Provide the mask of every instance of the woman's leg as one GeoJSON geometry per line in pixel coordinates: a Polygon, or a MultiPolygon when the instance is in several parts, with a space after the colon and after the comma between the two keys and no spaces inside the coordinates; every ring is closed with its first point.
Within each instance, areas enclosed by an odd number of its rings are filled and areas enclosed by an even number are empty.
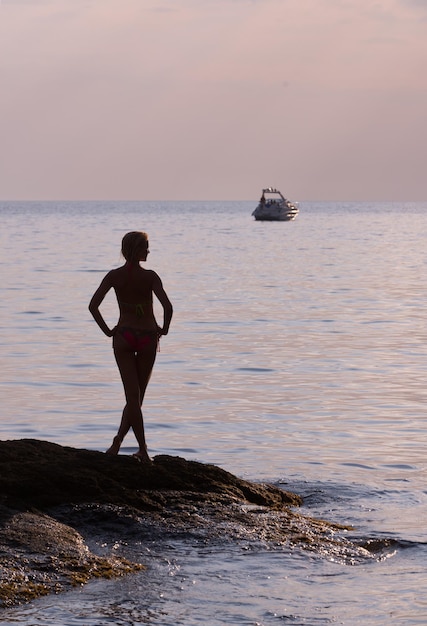
{"type": "MultiPolygon", "coordinates": [[[[153,339],[154,348],[150,345],[142,352],[136,354],[137,368],[137,372],[139,384],[139,406],[142,407],[145,394],[152,372],[156,356],[157,344],[153,339]]],[[[145,442],[145,436],[144,438],[144,445],[139,448],[138,452],[134,455],[141,460],[149,460],[147,449],[145,442]]],[[[141,423],[143,426],[143,421],[142,410],[141,413],[141,423]]]]}
{"type": "Polygon", "coordinates": [[[114,438],[111,446],[106,452],[106,454],[117,455],[119,451],[124,438],[128,432],[130,428],[130,424],[127,419],[126,414],[125,408],[122,413],[121,423],[117,434],[114,438]]]}
{"type": "Polygon", "coordinates": [[[126,401],[119,430],[116,439],[120,442],[131,427],[140,447],[145,448],[145,440],[140,400],[140,393],[137,366],[137,357],[132,351],[126,350],[114,350],[115,356],[123,384],[126,401]]]}
{"type": "Polygon", "coordinates": [[[122,414],[122,418],[118,433],[107,453],[113,454],[117,454],[123,439],[131,427],[138,442],[139,448],[136,456],[141,460],[149,460],[146,446],[142,412],[141,408],[146,388],[148,384],[156,355],[156,349],[157,343],[153,341],[153,347],[150,343],[143,352],[135,354],[132,350],[117,348],[114,351],[116,360],[123,383],[126,400],[126,404],[122,414]]]}

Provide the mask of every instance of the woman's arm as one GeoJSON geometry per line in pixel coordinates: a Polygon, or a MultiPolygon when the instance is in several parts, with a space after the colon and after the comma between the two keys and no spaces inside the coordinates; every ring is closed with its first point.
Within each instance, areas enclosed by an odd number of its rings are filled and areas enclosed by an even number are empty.
{"type": "Polygon", "coordinates": [[[109,328],[99,310],[101,304],[109,290],[113,287],[111,277],[111,272],[105,276],[97,290],[95,292],[89,304],[89,310],[98,325],[103,332],[106,336],[110,337],[114,334],[114,330],[109,328]]]}
{"type": "Polygon", "coordinates": [[[162,282],[159,276],[155,274],[153,282],[153,292],[156,296],[161,304],[163,308],[163,326],[160,330],[162,335],[168,335],[169,328],[173,313],[173,307],[163,287],[162,282]]]}

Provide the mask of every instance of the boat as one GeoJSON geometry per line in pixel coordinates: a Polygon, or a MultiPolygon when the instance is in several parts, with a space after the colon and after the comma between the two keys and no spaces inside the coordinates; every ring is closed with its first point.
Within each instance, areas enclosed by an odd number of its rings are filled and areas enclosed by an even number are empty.
{"type": "Polygon", "coordinates": [[[298,205],[286,199],[279,190],[269,187],[262,190],[262,195],[258,205],[251,215],[258,221],[289,221],[294,220],[299,211],[298,205]]]}

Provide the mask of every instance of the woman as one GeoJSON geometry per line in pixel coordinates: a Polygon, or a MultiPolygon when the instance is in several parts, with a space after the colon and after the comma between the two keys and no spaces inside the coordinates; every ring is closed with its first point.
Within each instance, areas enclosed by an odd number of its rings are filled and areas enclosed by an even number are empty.
{"type": "Polygon", "coordinates": [[[172,305],[163,287],[160,277],[153,271],[142,268],[139,263],[146,260],[149,252],[148,235],[143,232],[129,232],[122,239],[122,254],[126,262],[122,267],[110,271],[104,278],[90,301],[89,310],[102,331],[109,337],[113,337],[113,350],[123,383],[126,400],[119,429],[107,454],[117,455],[126,433],[132,428],[139,445],[139,451],[134,455],[139,461],[146,462],[150,461],[146,445],[141,407],[155,360],[160,336],[168,333],[173,311],[172,305]],[[106,295],[112,287],[116,294],[120,313],[118,324],[113,329],[109,328],[101,314],[99,308],[106,295]],[[163,327],[158,327],[153,310],[153,292],[163,306],[163,327]]]}

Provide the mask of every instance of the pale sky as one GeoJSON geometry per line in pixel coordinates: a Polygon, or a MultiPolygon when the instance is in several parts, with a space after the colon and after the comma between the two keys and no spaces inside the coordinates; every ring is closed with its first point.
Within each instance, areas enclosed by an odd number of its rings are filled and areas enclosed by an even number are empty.
{"type": "Polygon", "coordinates": [[[257,200],[264,186],[277,186],[293,200],[366,200],[427,201],[427,0],[158,0],[0,0],[0,200],[49,200],[257,200]]]}

